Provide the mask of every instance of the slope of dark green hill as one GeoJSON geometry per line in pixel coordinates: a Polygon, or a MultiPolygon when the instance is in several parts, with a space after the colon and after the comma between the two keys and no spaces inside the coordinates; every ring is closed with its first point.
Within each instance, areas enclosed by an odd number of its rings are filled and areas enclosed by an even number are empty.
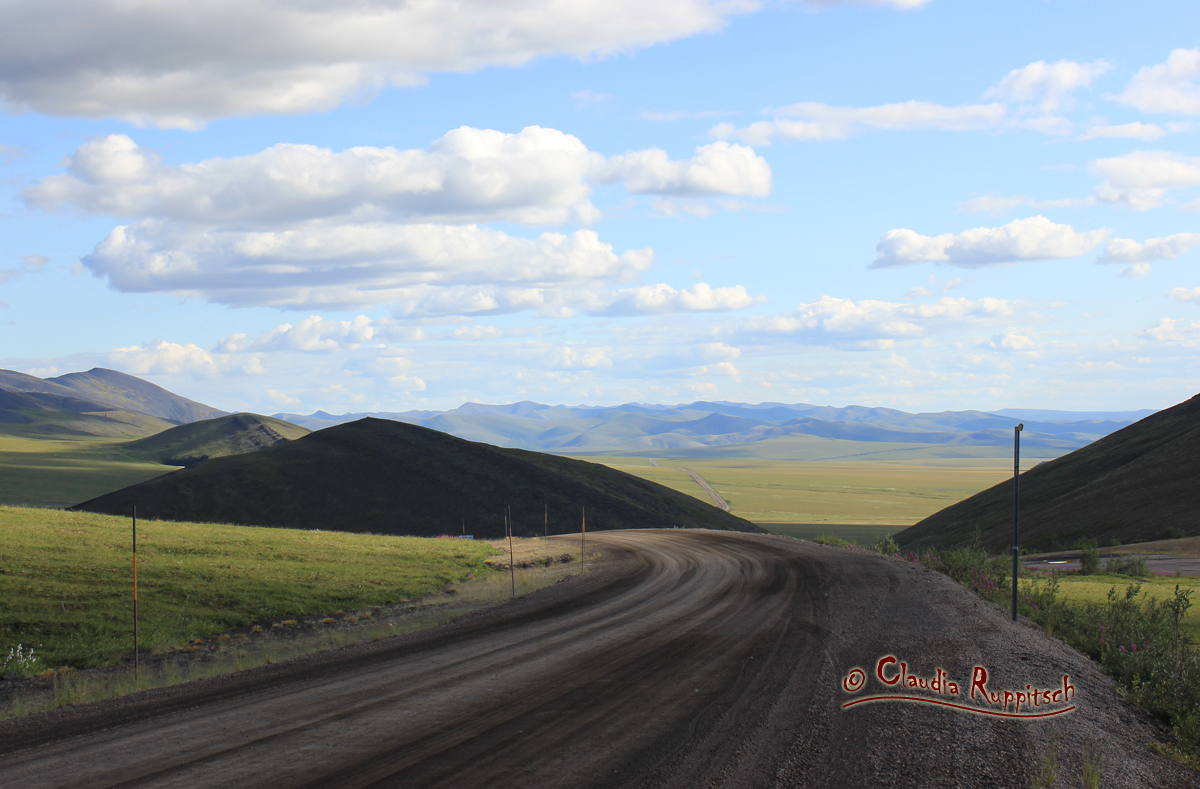
{"type": "Polygon", "coordinates": [[[270,417],[247,413],[239,413],[178,426],[149,437],[124,444],[123,448],[133,456],[169,465],[190,466],[209,459],[257,451],[284,441],[294,440],[310,433],[308,429],[270,417]]]}
{"type": "Polygon", "coordinates": [[[465,521],[466,532],[483,537],[504,536],[503,508],[510,506],[516,535],[542,534],[544,513],[548,513],[549,533],[578,532],[582,507],[586,507],[589,529],[640,528],[682,526],[757,531],[753,524],[681,493],[607,467],[562,457],[471,442],[426,428],[392,421],[369,418],[325,429],[248,454],[218,458],[79,504],[74,509],[124,515],[135,502],[142,517],[394,534],[433,535],[459,533],[465,521]]]}
{"type": "MultiPolygon", "coordinates": [[[[1069,454],[1036,466],[1020,476],[1021,545],[1033,549],[1067,548],[1081,538],[1095,539],[1101,544],[1159,539],[1178,532],[1189,533],[1200,529],[1200,394],[1183,403],[1156,413],[1069,454]]],[[[977,530],[981,544],[993,552],[1003,552],[1011,546],[1012,488],[1011,479],[945,509],[895,535],[902,548],[963,545],[972,542],[977,530]]]]}
{"type": "Polygon", "coordinates": [[[86,372],[68,374],[45,380],[75,390],[82,398],[112,405],[119,409],[138,412],[154,416],[179,424],[184,424],[225,415],[225,412],[183,397],[142,379],[116,371],[103,368],[94,368],[86,372]]]}

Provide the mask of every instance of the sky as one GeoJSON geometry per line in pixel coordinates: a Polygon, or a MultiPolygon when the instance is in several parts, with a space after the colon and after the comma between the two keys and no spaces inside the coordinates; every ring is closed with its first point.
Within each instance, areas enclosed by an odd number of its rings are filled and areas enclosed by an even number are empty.
{"type": "Polygon", "coordinates": [[[0,17],[0,367],[47,377],[99,366],[121,370],[222,409],[274,413],[444,410],[466,402],[600,404],[717,400],[883,406],[912,411],[1017,408],[1112,410],[1168,407],[1200,392],[1200,3],[1085,0],[542,1],[258,0],[10,0],[0,17]]]}

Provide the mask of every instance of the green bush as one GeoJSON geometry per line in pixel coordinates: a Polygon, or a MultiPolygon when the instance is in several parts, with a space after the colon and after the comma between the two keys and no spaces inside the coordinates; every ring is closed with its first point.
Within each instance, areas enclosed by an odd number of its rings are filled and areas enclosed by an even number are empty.
{"type": "Polygon", "coordinates": [[[1105,567],[1105,572],[1109,574],[1143,577],[1149,576],[1150,572],[1144,557],[1113,557],[1108,560],[1105,567]]]}
{"type": "Polygon", "coordinates": [[[1087,575],[1094,575],[1100,573],[1100,559],[1099,550],[1094,547],[1083,549],[1081,556],[1080,563],[1080,574],[1087,575]]]}
{"type": "Polygon", "coordinates": [[[1008,582],[1008,563],[1005,557],[989,557],[983,549],[961,548],[948,550],[938,553],[915,554],[911,552],[901,557],[947,575],[961,584],[986,597],[998,593],[1004,589],[1008,582]]]}
{"type": "Polygon", "coordinates": [[[897,556],[901,553],[899,547],[890,534],[884,537],[873,546],[871,550],[884,555],[897,556]]]}
{"type": "Polygon", "coordinates": [[[837,547],[854,547],[852,544],[841,538],[829,535],[820,535],[814,541],[818,544],[837,547]]]}

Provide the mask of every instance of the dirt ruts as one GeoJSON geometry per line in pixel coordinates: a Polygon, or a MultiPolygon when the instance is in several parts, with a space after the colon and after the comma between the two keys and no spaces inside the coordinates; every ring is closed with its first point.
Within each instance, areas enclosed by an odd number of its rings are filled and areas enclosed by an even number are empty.
{"type": "Polygon", "coordinates": [[[1156,728],[1123,700],[1089,660],[938,574],[901,561],[779,537],[685,530],[590,533],[588,542],[607,557],[597,570],[447,626],[103,703],[55,710],[0,724],[0,785],[30,787],[587,787],[1026,787],[1041,747],[1055,742],[1067,785],[1075,785],[1084,746],[1097,746],[1104,756],[1104,787],[1182,787],[1189,774],[1149,751],[1156,728]],[[902,702],[865,704],[844,710],[842,679],[853,667],[871,668],[888,653],[905,662],[909,673],[970,678],[972,665],[986,665],[994,688],[1049,687],[1068,674],[1077,691],[1074,713],[1037,721],[1015,721],[902,702]]]}

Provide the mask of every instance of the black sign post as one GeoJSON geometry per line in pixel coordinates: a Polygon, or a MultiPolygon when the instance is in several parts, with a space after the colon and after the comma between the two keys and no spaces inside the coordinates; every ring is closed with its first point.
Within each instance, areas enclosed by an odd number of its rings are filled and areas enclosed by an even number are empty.
{"type": "Polygon", "coordinates": [[[1023,429],[1023,422],[1014,428],[1014,444],[1013,515],[1012,562],[1012,620],[1017,622],[1018,610],[1018,579],[1019,557],[1019,459],[1020,443],[1019,439],[1020,433],[1023,429]]]}

